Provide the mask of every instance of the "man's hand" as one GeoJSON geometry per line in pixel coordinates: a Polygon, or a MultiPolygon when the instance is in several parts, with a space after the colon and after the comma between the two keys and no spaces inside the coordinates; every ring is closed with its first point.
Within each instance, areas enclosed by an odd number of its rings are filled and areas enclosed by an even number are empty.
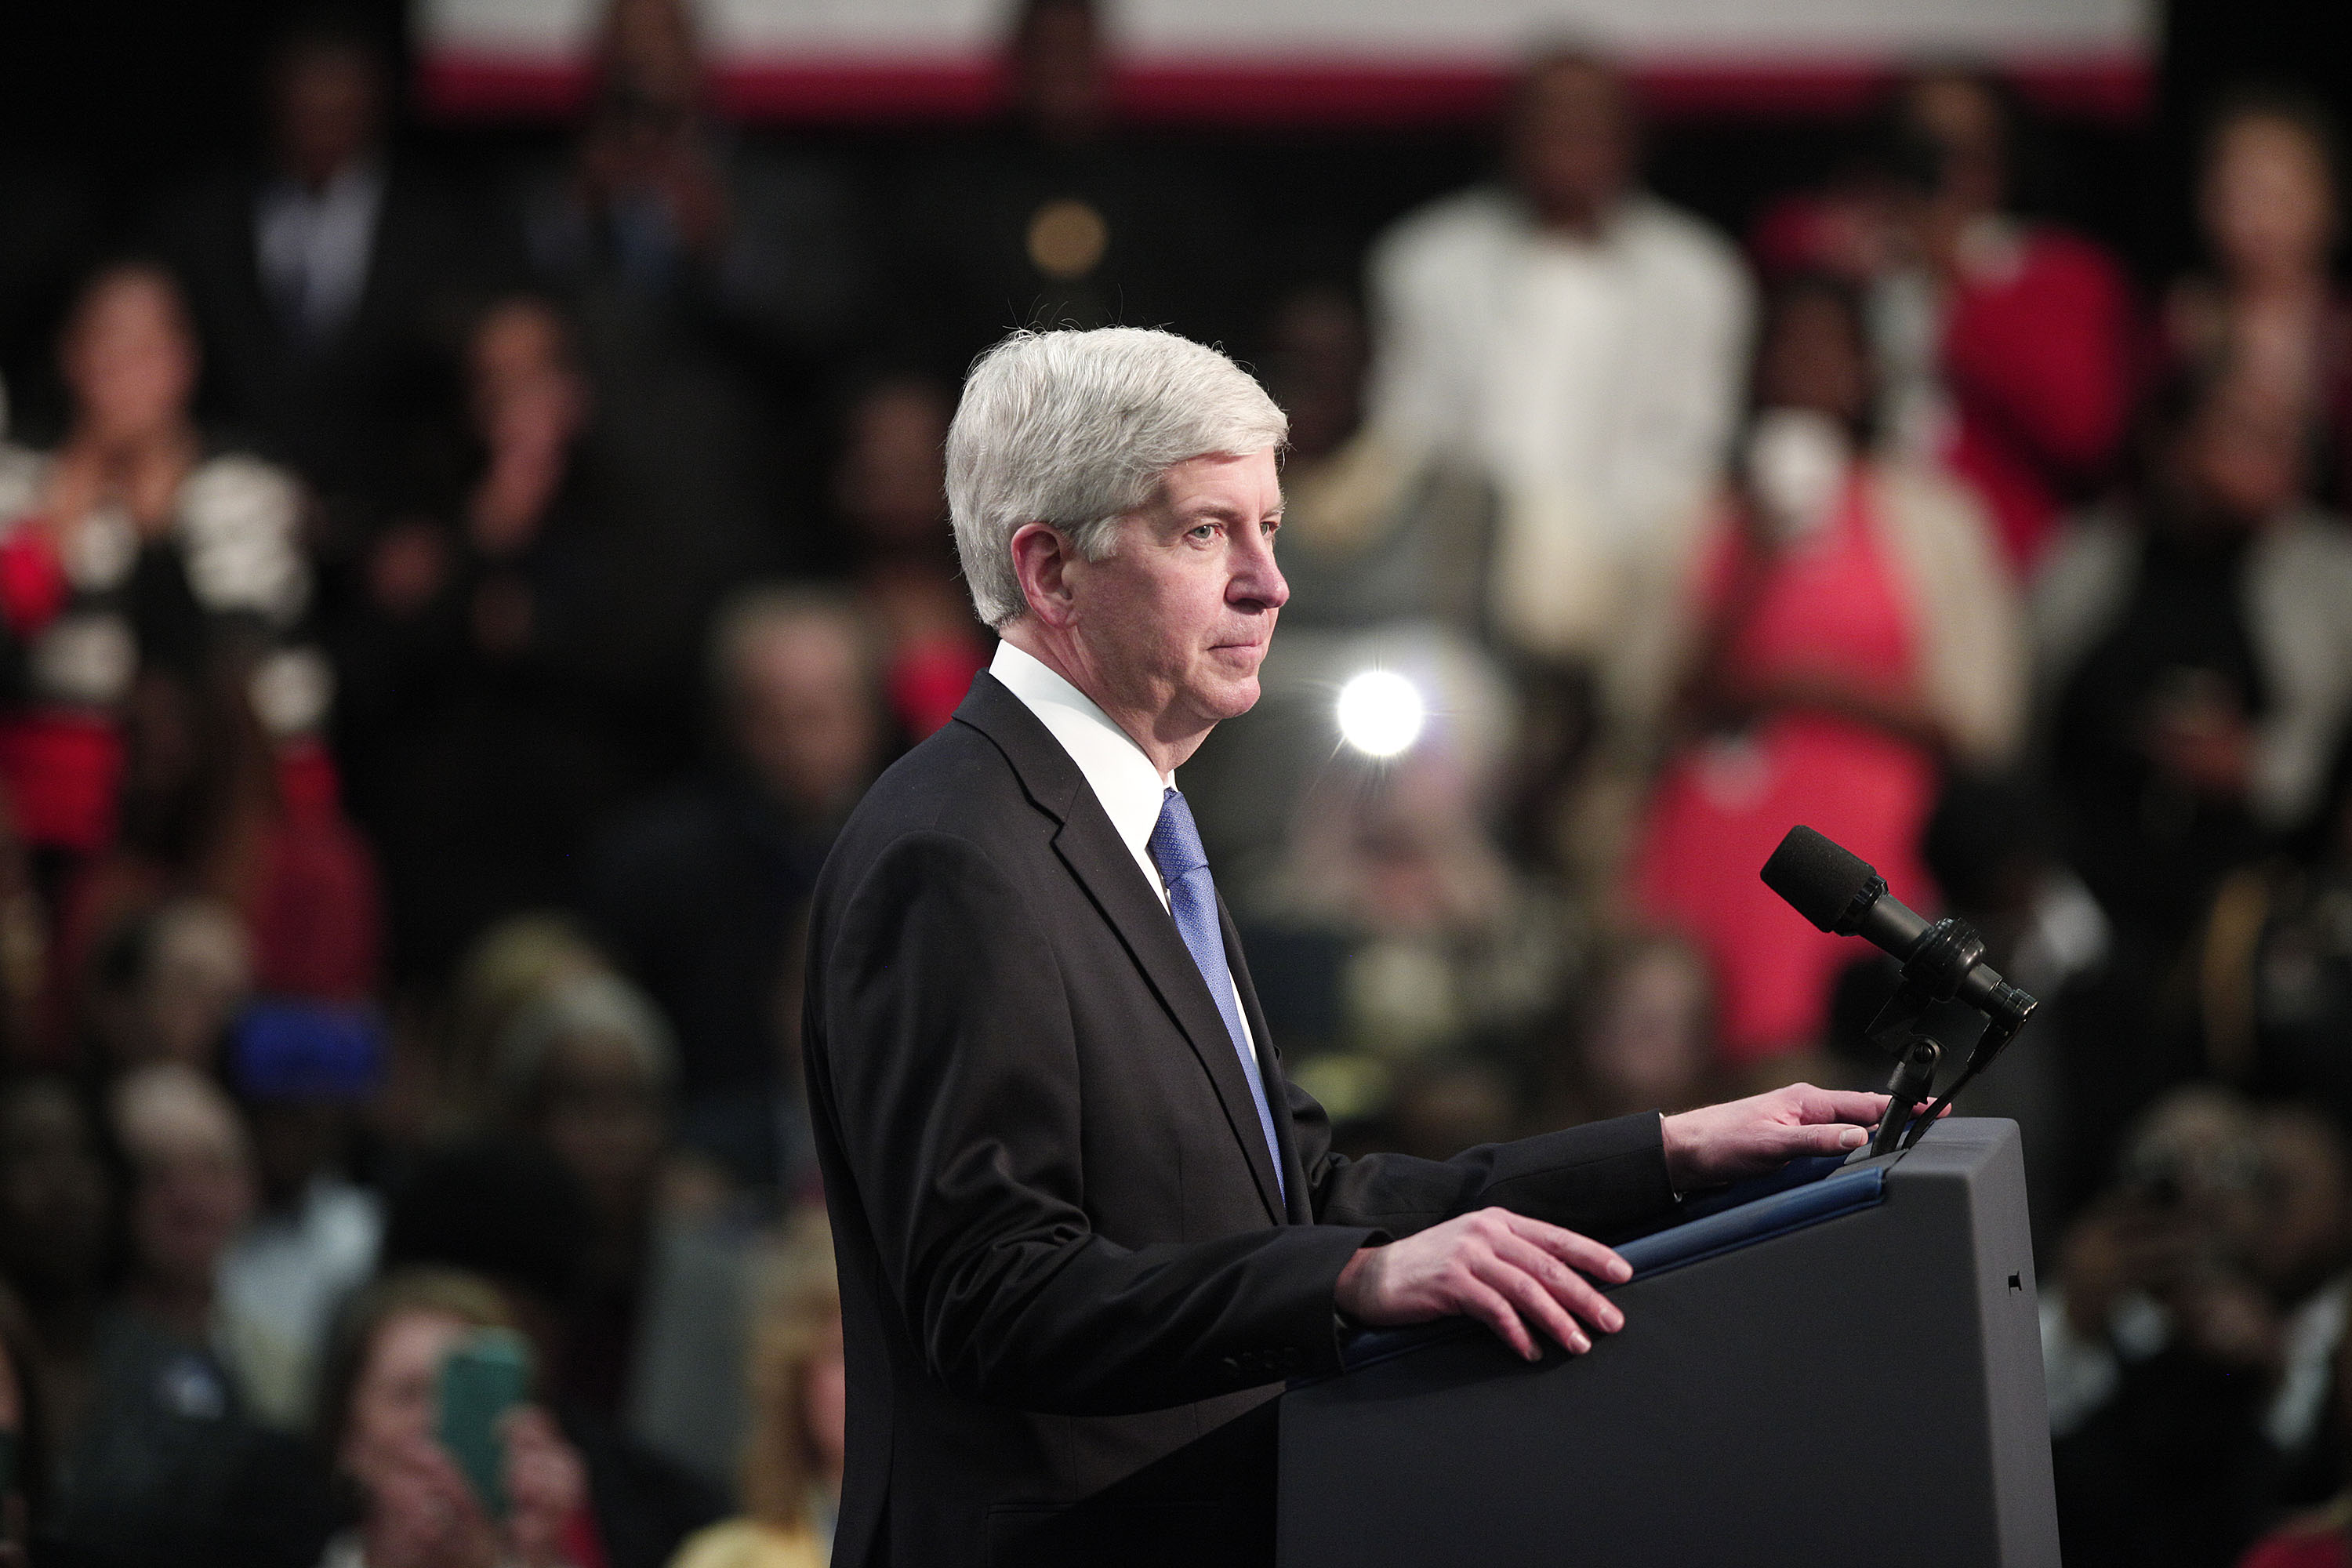
{"type": "Polygon", "coordinates": [[[1631,1278],[1631,1267],[1608,1247],[1566,1229],[1494,1207],[1454,1218],[1394,1243],[1357,1251],[1339,1277],[1335,1301],[1341,1310],[1369,1324],[1396,1327],[1457,1314],[1480,1320],[1529,1362],[1541,1354],[1522,1314],[1572,1353],[1587,1352],[1592,1343],[1579,1321],[1612,1333],[1622,1327],[1623,1314],[1584,1277],[1586,1273],[1616,1284],[1631,1278]]]}
{"type": "Polygon", "coordinates": [[[1760,1095],[1666,1117],[1663,1130],[1669,1178],[1678,1193],[1767,1173],[1797,1157],[1846,1153],[1868,1141],[1867,1129],[1884,1116],[1889,1097],[1876,1093],[1824,1090],[1807,1084],[1798,1084],[1760,1095]]]}

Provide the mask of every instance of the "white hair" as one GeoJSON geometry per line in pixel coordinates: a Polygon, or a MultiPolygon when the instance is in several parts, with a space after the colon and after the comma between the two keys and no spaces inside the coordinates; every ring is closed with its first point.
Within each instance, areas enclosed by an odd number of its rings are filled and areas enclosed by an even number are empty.
{"type": "Polygon", "coordinates": [[[961,562],[979,617],[1000,630],[1027,610],[1010,552],[1013,533],[1031,521],[1052,525],[1090,561],[1111,554],[1117,521],[1148,504],[1170,466],[1204,455],[1245,455],[1279,447],[1287,437],[1287,418],[1254,379],[1220,351],[1160,330],[1109,327],[1086,331],[1017,331],[979,357],[967,376],[946,447],[946,487],[961,562]]]}

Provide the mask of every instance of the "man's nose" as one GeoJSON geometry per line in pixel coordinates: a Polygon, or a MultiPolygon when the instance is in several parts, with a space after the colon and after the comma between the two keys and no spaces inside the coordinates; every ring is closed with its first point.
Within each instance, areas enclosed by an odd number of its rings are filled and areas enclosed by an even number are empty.
{"type": "Polygon", "coordinates": [[[1227,597],[1234,602],[1252,604],[1278,611],[1286,603],[1290,591],[1275,558],[1271,535],[1261,531],[1255,532],[1241,544],[1227,597]]]}

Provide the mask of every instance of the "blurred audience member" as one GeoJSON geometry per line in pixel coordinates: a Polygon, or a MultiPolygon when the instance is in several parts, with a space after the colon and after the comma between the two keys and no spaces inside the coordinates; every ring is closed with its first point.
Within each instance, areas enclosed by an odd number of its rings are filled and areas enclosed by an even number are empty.
{"type": "Polygon", "coordinates": [[[1354,630],[1398,620],[1434,620],[1472,637],[1486,630],[1489,559],[1495,512],[1493,489],[1455,454],[1430,453],[1418,460],[1390,434],[1363,428],[1370,348],[1362,307],[1349,290],[1330,284],[1307,284],[1282,295],[1272,315],[1265,374],[1270,391],[1290,417],[1291,437],[1285,461],[1282,567],[1292,592],[1283,616],[1286,639],[1295,626],[1354,630]]]}
{"type": "Polygon", "coordinates": [[[246,1394],[259,1416],[289,1431],[310,1426],[319,1364],[334,1315],[346,1298],[373,1274],[383,1220],[379,1196],[352,1179],[351,1163],[358,1106],[379,1089],[384,1062],[381,1025],[372,1006],[295,1003],[278,998],[249,1008],[233,1030],[226,1074],[245,1107],[255,1151],[259,1202],[255,1218],[221,1266],[219,1290],[230,1316],[259,1325],[285,1354],[276,1364],[246,1368],[246,1394]]]}
{"type": "Polygon", "coordinates": [[[2094,243],[2052,225],[2026,221],[2011,211],[2019,121],[2009,91],[1990,76],[1942,69],[1919,75],[1897,91],[1877,170],[1843,188],[1782,203],[1760,225],[1756,246],[1769,271],[1829,269],[1869,289],[1871,329],[1884,374],[1877,402],[1892,448],[1917,459],[1942,461],[1976,490],[1990,512],[2008,561],[2021,576],[2035,565],[2063,509],[2103,479],[2124,430],[2129,390],[2132,303],[2120,268],[2094,243]]]}
{"type": "Polygon", "coordinates": [[[823,1213],[804,1210],[795,1217],[766,1284],[766,1300],[757,1321],[748,1371],[752,1409],[750,1436],[741,1457],[742,1515],[689,1537],[669,1568],[818,1568],[829,1562],[845,1458],[846,1379],[838,1283],[823,1213]]]}
{"type": "Polygon", "coordinates": [[[665,603],[776,563],[769,519],[796,512],[817,456],[815,390],[858,319],[866,280],[851,195],[827,160],[741,142],[712,118],[707,70],[688,0],[610,0],[596,38],[592,100],[577,142],[562,165],[527,176],[515,197],[535,274],[572,310],[601,402],[593,448],[648,527],[641,569],[659,568],[640,612],[684,647],[704,603],[665,603]]]}
{"type": "Polygon", "coordinates": [[[494,1068],[504,1119],[514,1131],[542,1144],[567,1168],[586,1199],[593,1222],[590,1247],[582,1260],[585,1284],[573,1308],[565,1360],[558,1373],[563,1391],[606,1420],[615,1418],[624,1405],[638,1338],[639,1310],[654,1245],[656,1205],[668,1140],[676,1053],[669,1031],[648,1000],[625,981],[602,973],[583,975],[551,986],[519,1014],[498,1043],[494,1068]]]}
{"type": "Polygon", "coordinates": [[[501,1421],[503,1512],[493,1513],[436,1437],[440,1373],[447,1359],[476,1333],[517,1327],[497,1289],[471,1276],[447,1269],[412,1269],[383,1278],[350,1304],[331,1355],[319,1428],[320,1446],[358,1494],[360,1521],[330,1542],[317,1568],[578,1568],[605,1561],[588,1502],[586,1467],[543,1408],[524,1405],[501,1421]]]}
{"type": "Polygon", "coordinates": [[[226,1313],[216,1288],[220,1262],[252,1213],[255,1199],[250,1150],[234,1108],[217,1088],[187,1066],[166,1063],[140,1068],[117,1080],[110,1098],[115,1131],[129,1164],[128,1273],[123,1297],[98,1323],[89,1401],[67,1459],[60,1531],[68,1543],[100,1560],[124,1564],[281,1561],[300,1551],[305,1515],[280,1494],[293,1480],[286,1440],[274,1441],[252,1420],[240,1375],[249,1363],[270,1363],[282,1352],[226,1313]]]}
{"type": "Polygon", "coordinates": [[[810,1156],[779,1034],[775,1002],[802,908],[840,823],[880,767],[887,731],[869,631],[853,604],[801,590],[750,589],[721,612],[712,637],[712,669],[730,754],[721,767],[655,802],[618,827],[598,858],[592,906],[621,963],[645,985],[677,1026],[685,1139],[746,1181],[770,1184],[805,1175],[810,1156]]]}
{"type": "Polygon", "coordinates": [[[276,45],[266,78],[270,143],[266,162],[216,172],[171,199],[158,219],[159,243],[185,285],[207,353],[213,412],[273,458],[294,467],[320,492],[339,533],[347,533],[391,485],[468,295],[478,291],[489,262],[478,216],[386,144],[391,67],[375,37],[335,17],[300,23],[276,45]]]}
{"type": "Polygon", "coordinates": [[[2128,1149],[2118,1184],[2072,1227],[2041,1310],[2066,1561],[2149,1567],[2229,1563],[2278,1504],[2312,1501],[2334,1487],[2340,1458],[2327,1424],[2334,1369],[2352,1295],[2352,1226],[2347,1220],[2347,1159],[2342,1135],[2307,1110],[2254,1111],[2221,1091],[2189,1088],[2158,1103],[2128,1149]]]}
{"type": "Polygon", "coordinates": [[[91,1064],[108,1075],[158,1062],[177,1062],[210,1075],[220,1069],[227,1029],[253,993],[251,939],[233,910],[208,897],[187,896],[129,914],[109,931],[89,963],[83,1041],[95,1054],[91,1064]]]}
{"type": "Polygon", "coordinates": [[[352,1001],[367,996],[376,984],[380,918],[373,862],[338,804],[330,773],[273,767],[246,691],[222,679],[185,679],[159,668],[138,677],[121,716],[125,763],[116,841],[67,884],[55,942],[60,982],[94,984],[99,1005],[118,998],[126,1007],[112,1018],[84,1017],[83,1032],[132,1031],[100,1046],[132,1058],[165,1054],[210,1065],[224,1025],[248,986],[261,994],[352,1001]]]}
{"type": "Polygon", "coordinates": [[[713,119],[693,7],[680,0],[610,0],[597,41],[595,97],[567,177],[535,190],[524,215],[532,258],[545,273],[565,284],[670,310],[672,327],[753,331],[773,349],[802,352],[834,347],[851,321],[859,285],[848,193],[830,170],[813,158],[785,158],[744,147],[713,119]]]}
{"type": "Polygon", "coordinates": [[[1879,456],[1867,440],[1874,370],[1858,304],[1849,289],[1824,280],[1795,280],[1777,292],[1757,366],[1756,400],[1738,481],[1715,517],[1690,593],[1698,622],[1684,702],[1696,732],[1666,764],[1633,846],[1630,888],[1641,918],[1689,933],[1714,965],[1725,1067],[1748,1070],[1821,1041],[1833,974],[1851,954],[1843,942],[1810,930],[1755,877],[1792,821],[1807,822],[1871,862],[1906,902],[1933,906],[1917,848],[1946,756],[1997,762],[2012,747],[2022,721],[2025,678],[2021,624],[1981,510],[1965,493],[1916,467],[1879,456]]]}
{"type": "Polygon", "coordinates": [[[1113,90],[1116,8],[1092,0],[1013,0],[1005,74],[1012,98],[1003,124],[916,167],[896,216],[898,285],[893,293],[912,356],[941,376],[960,377],[974,354],[1015,327],[1153,323],[1209,342],[1232,337],[1246,252],[1243,218],[1204,160],[1134,138],[1120,125],[1113,90]]]}
{"type": "Polygon", "coordinates": [[[446,500],[444,516],[399,522],[378,541],[367,570],[367,604],[350,630],[343,658],[349,712],[343,738],[359,813],[382,849],[389,879],[395,973],[404,979],[439,980],[479,931],[506,915],[576,902],[581,858],[606,817],[654,766],[649,739],[674,674],[645,639],[638,611],[661,618],[665,573],[642,562],[626,536],[652,523],[623,517],[628,495],[582,442],[591,402],[564,319],[542,300],[516,298],[492,308],[474,328],[467,361],[478,464],[446,500]]]}
{"type": "Polygon", "coordinates": [[[2352,537],[2305,500],[2304,425],[2300,402],[2248,371],[2189,376],[2168,390],[2150,424],[2144,475],[2128,507],[2105,510],[2069,532],[2051,561],[2036,593],[2037,675],[2047,693],[2047,748],[2072,858],[2110,916],[2168,952],[2189,932],[2222,874],[2256,856],[2266,835],[2293,827],[2314,808],[2337,734],[2352,709],[2352,537]]]}
{"type": "Polygon", "coordinates": [[[944,447],[952,405],[940,384],[924,376],[881,380],[865,390],[848,409],[845,446],[834,477],[834,502],[850,532],[855,582],[864,613],[877,628],[882,646],[884,688],[898,727],[909,741],[926,737],[948,721],[988,658],[988,644],[959,575],[944,495],[944,447]]]}
{"type": "Polygon", "coordinates": [[[1514,1136],[1547,1030],[1555,1026],[1579,953],[1580,925],[1561,897],[1507,861],[1496,837],[1496,785],[1514,721],[1507,690],[1483,658],[1456,642],[1360,644],[1364,663],[1406,676],[1431,711],[1425,732],[1402,754],[1377,760],[1323,748],[1324,765],[1308,778],[1282,852],[1244,904],[1255,953],[1264,945],[1270,955],[1271,1025],[1298,1056],[1337,1056],[1340,1062],[1302,1065],[1302,1075],[1385,1080],[1396,1088],[1387,1113],[1420,1153],[1457,1134],[1471,1143],[1514,1136]]]}
{"type": "Polygon", "coordinates": [[[0,1568],[26,1568],[28,1544],[47,1522],[47,1498],[49,1467],[48,1433],[39,1377],[39,1360],[30,1322],[5,1282],[0,1282],[0,1568]]]}
{"type": "Polygon", "coordinates": [[[2195,1026],[2203,1069],[2214,1078],[2252,1093],[2300,1099],[2326,1109],[2341,1127],[2352,1129],[2352,1062],[2344,1047],[2352,1037],[2352,728],[2339,738],[2335,763],[2309,825],[2282,847],[2285,852],[2233,872],[2217,891],[2193,954],[2197,998],[2195,1026]]]}
{"type": "Polygon", "coordinates": [[[298,638],[312,581],[301,544],[299,494],[284,472],[244,455],[209,455],[188,415],[198,356],[176,285],[154,268],[129,263],[103,270],[85,287],[64,330],[59,354],[74,412],[64,443],[48,458],[0,470],[0,675],[7,688],[0,721],[0,770],[19,834],[40,859],[44,885],[53,895],[66,867],[111,844],[125,763],[119,718],[144,670],[237,689],[276,745],[288,798],[331,797],[333,783],[313,738],[329,705],[331,680],[322,658],[298,638]]]}
{"type": "Polygon", "coordinates": [[[1738,254],[1709,228],[1638,187],[1638,129],[1627,86],[1611,65],[1583,53],[1540,58],[1520,79],[1504,137],[1507,184],[1466,190],[1407,216],[1376,245],[1369,263],[1375,350],[1370,423],[1409,465],[1433,457],[1491,479],[1503,503],[1491,566],[1494,623],[1506,642],[1533,656],[1606,667],[1620,637],[1670,599],[1690,538],[1689,521],[1716,478],[1736,420],[1751,325],[1750,288],[1738,254]]]}
{"type": "Polygon", "coordinates": [[[509,917],[484,931],[468,951],[452,979],[445,1025],[404,1044],[410,1051],[430,1057],[406,1069],[428,1085],[420,1094],[429,1109],[417,1122],[431,1138],[460,1137],[481,1131],[494,1120],[499,1109],[495,1079],[497,1046],[517,1018],[554,989],[578,976],[610,972],[607,958],[568,915],[540,911],[509,917]]]}
{"type": "Polygon", "coordinates": [[[1688,942],[1670,933],[1635,931],[1610,942],[1595,963],[1571,1049],[1550,1066],[1549,1106],[1540,1117],[1544,1125],[1569,1125],[1647,1110],[1673,1111],[1706,1102],[1718,1070],[1714,1032],[1712,988],[1706,957],[1688,942]]]}
{"type": "Polygon", "coordinates": [[[2340,224],[2333,129],[2317,105],[2283,93],[2247,93],[2225,104],[2210,123],[2203,149],[2196,205],[2207,252],[2207,269],[2177,280],[2164,302],[2164,348],[2176,364],[2238,364],[2269,384],[2296,393],[2313,411],[2330,451],[2320,487],[2339,506],[2352,497],[2352,309],[2331,276],[2340,224]]]}
{"type": "Polygon", "coordinates": [[[579,1311],[591,1289],[599,1221],[572,1169],[538,1141],[500,1134],[446,1145],[423,1154],[392,1194],[381,1259],[388,1273],[418,1267],[450,1268],[478,1274],[497,1286],[546,1373],[542,1398],[565,1439],[585,1462],[597,1539],[607,1568],[663,1568],[685,1536],[721,1517],[722,1499],[687,1469],[654,1452],[566,1392],[564,1372],[572,1363],[579,1311]]]}
{"type": "Polygon", "coordinates": [[[0,1281],[16,1293],[28,1319],[32,1337],[20,1347],[32,1358],[29,1376],[44,1403],[49,1450],[26,1477],[29,1496],[52,1487],[58,1447],[69,1444],[91,1404],[99,1323],[118,1259],[113,1180],[102,1151],[101,1131],[68,1080],[44,1073],[0,1080],[0,1281]]]}

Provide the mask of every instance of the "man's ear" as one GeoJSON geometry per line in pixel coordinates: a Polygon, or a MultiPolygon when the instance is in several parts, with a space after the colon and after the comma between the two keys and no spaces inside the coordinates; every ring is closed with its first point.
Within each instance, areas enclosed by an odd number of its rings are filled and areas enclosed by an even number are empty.
{"type": "Polygon", "coordinates": [[[1067,569],[1076,552],[1069,540],[1050,524],[1031,521],[1013,533],[1010,545],[1015,574],[1030,613],[1050,626],[1064,628],[1071,620],[1075,606],[1067,569]]]}

